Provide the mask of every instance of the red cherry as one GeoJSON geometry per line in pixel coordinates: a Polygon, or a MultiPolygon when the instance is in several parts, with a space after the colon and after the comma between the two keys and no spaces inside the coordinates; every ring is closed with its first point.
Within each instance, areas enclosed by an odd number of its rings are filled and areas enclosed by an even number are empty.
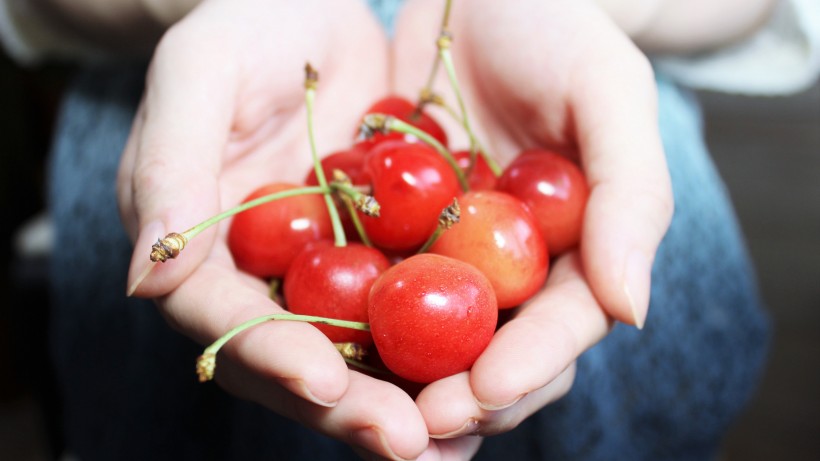
{"type": "MultiPolygon", "coordinates": [[[[497,178],[487,163],[483,156],[479,154],[475,160],[475,164],[469,173],[468,178],[469,189],[474,191],[485,190],[492,190],[496,188],[497,178]]],[[[469,150],[453,152],[453,155],[459,167],[467,174],[471,163],[469,150]]]]}
{"type": "MultiPolygon", "coordinates": [[[[373,281],[391,266],[389,260],[378,250],[356,243],[350,243],[346,246],[338,247],[328,240],[306,245],[293,261],[284,278],[284,294],[288,309],[293,313],[368,323],[368,297],[373,281]]],[[[316,325],[332,342],[354,342],[368,347],[373,341],[369,332],[355,330],[327,325],[316,325]]]]}
{"type": "Polygon", "coordinates": [[[547,277],[549,262],[546,246],[533,217],[524,204],[511,195],[496,191],[479,191],[466,193],[458,199],[461,212],[460,221],[442,234],[429,250],[433,253],[442,254],[472,264],[485,274],[492,284],[496,294],[499,308],[515,307],[528,299],[542,287],[547,277]]]}
{"type": "Polygon", "coordinates": [[[457,178],[449,164],[432,148],[423,144],[409,144],[401,142],[390,142],[378,146],[368,154],[363,176],[369,178],[373,196],[380,205],[380,217],[368,217],[360,213],[361,220],[367,234],[375,246],[399,253],[415,250],[422,245],[436,228],[441,211],[461,192],[457,178]]]}
{"type": "Polygon", "coordinates": [[[582,171],[574,162],[557,153],[541,149],[530,149],[522,152],[507,167],[498,181],[497,189],[507,192],[517,197],[530,208],[546,241],[551,255],[561,254],[579,243],[585,209],[589,194],[589,187],[582,171]]]}
{"type": "MultiPolygon", "coordinates": [[[[368,183],[362,176],[362,172],[364,165],[366,150],[361,147],[354,146],[349,149],[332,152],[321,159],[320,162],[327,181],[329,182],[333,180],[333,171],[337,169],[343,171],[350,179],[353,185],[364,185],[368,183]]],[[[346,206],[342,202],[339,198],[334,195],[334,199],[345,233],[349,239],[355,240],[359,239],[359,235],[352,221],[346,206]]],[[[312,186],[318,185],[315,169],[311,168],[305,178],[305,184],[312,186]]]]}
{"type": "MultiPolygon", "coordinates": [[[[320,162],[327,181],[333,180],[333,171],[337,169],[343,171],[351,180],[352,184],[364,184],[361,180],[361,173],[363,169],[366,151],[363,147],[354,146],[349,149],[346,149],[333,152],[323,157],[320,162]]],[[[315,169],[312,167],[306,176],[304,181],[306,185],[318,185],[315,169]]]]}
{"type": "MultiPolygon", "coordinates": [[[[332,227],[325,202],[321,195],[312,194],[291,197],[270,202],[250,209],[236,215],[231,224],[228,235],[228,245],[238,268],[261,278],[278,277],[283,276],[291,262],[306,243],[323,239],[331,239],[333,235],[332,227]]],[[[285,183],[275,183],[260,187],[246,197],[243,203],[270,194],[296,188],[296,185],[285,183]]]]}
{"type": "MultiPolygon", "coordinates": [[[[394,95],[390,95],[376,101],[364,114],[379,113],[393,116],[420,129],[433,137],[446,147],[448,144],[448,140],[445,130],[430,115],[423,111],[417,111],[417,106],[405,98],[394,95]]],[[[377,134],[368,140],[364,141],[362,145],[372,148],[384,139],[402,140],[415,139],[400,133],[390,133],[386,135],[377,134]]]]}
{"type": "Polygon", "coordinates": [[[390,268],[377,279],[371,290],[369,304],[370,326],[376,348],[383,363],[394,373],[410,381],[428,383],[469,369],[490,341],[495,329],[498,313],[492,286],[485,276],[472,265],[447,257],[426,253],[413,256],[390,268]]]}

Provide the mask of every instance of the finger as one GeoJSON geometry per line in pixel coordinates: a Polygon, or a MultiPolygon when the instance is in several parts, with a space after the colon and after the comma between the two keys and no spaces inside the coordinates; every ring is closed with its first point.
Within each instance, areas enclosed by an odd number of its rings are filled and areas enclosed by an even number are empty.
{"type": "Polygon", "coordinates": [[[602,339],[611,329],[611,319],[600,307],[587,282],[577,252],[572,252],[556,260],[545,288],[534,297],[516,313],[515,317],[500,328],[487,348],[474,364],[470,374],[471,388],[481,408],[496,410],[508,407],[532,392],[550,383],[566,370],[582,353],[602,339]]]}
{"type": "Polygon", "coordinates": [[[415,459],[427,447],[428,439],[424,422],[410,397],[392,384],[369,377],[355,371],[349,371],[349,386],[347,392],[331,407],[322,406],[293,396],[288,390],[280,386],[262,381],[244,369],[231,367],[231,371],[224,375],[220,382],[225,388],[241,396],[255,401],[280,414],[319,432],[354,446],[367,459],[415,459]]]}
{"type": "Polygon", "coordinates": [[[556,262],[546,287],[497,332],[490,344],[473,366],[470,372],[457,375],[432,383],[419,394],[417,405],[424,416],[432,437],[452,437],[475,433],[487,435],[511,429],[537,410],[563,396],[570,388],[574,379],[574,363],[578,356],[606,335],[612,325],[610,319],[598,305],[585,280],[577,253],[572,253],[559,258],[556,262]]]}
{"type": "Polygon", "coordinates": [[[118,209],[124,229],[132,242],[137,239],[138,229],[138,223],[133,204],[132,174],[135,161],[136,162],[138,133],[141,133],[144,125],[144,112],[143,103],[141,102],[135,114],[130,133],[123,151],[118,169],[116,187],[118,209]]]}
{"type": "MultiPolygon", "coordinates": [[[[222,363],[224,359],[237,363],[248,373],[254,376],[247,381],[249,386],[256,380],[269,384],[277,384],[308,401],[325,406],[334,406],[347,389],[347,368],[334,346],[319,330],[307,323],[287,321],[270,321],[241,332],[226,343],[217,354],[216,379],[223,379],[222,363]]],[[[283,311],[259,287],[243,283],[242,277],[229,263],[228,249],[218,245],[213,256],[207,260],[183,283],[169,295],[159,299],[161,311],[171,326],[204,345],[211,344],[230,330],[248,320],[283,311]]]]}
{"type": "Polygon", "coordinates": [[[600,72],[579,72],[571,97],[574,110],[581,156],[591,191],[586,211],[581,246],[585,268],[594,292],[605,309],[617,320],[642,327],[648,311],[651,267],[659,244],[670,224],[673,208],[671,185],[658,128],[655,88],[652,72],[646,59],[623,38],[623,46],[611,46],[613,53],[594,57],[602,63],[598,71],[606,71],[607,79],[599,79],[600,72]]]}
{"type": "MultiPolygon", "coordinates": [[[[227,143],[231,125],[234,78],[231,66],[214,66],[211,60],[221,60],[217,50],[201,54],[201,46],[190,42],[184,28],[172,28],[159,46],[149,71],[142,116],[129,144],[130,178],[119,178],[131,187],[123,196],[129,197],[139,230],[129,273],[129,287],[133,287],[136,280],[151,263],[148,258],[152,244],[170,232],[182,232],[219,212],[219,186],[217,182],[222,153],[227,143]]],[[[216,234],[209,230],[202,234],[186,248],[185,257],[153,268],[151,273],[139,286],[135,294],[144,297],[153,297],[166,293],[179,284],[204,259],[216,234]]]]}
{"type": "Polygon", "coordinates": [[[418,458],[418,461],[460,461],[472,459],[478,451],[484,439],[479,436],[464,436],[448,439],[430,439],[428,447],[418,458]]]}
{"type": "Polygon", "coordinates": [[[564,396],[570,389],[574,380],[575,368],[574,362],[549,383],[527,394],[511,405],[497,410],[489,410],[481,407],[473,395],[470,380],[470,376],[467,372],[452,376],[425,388],[416,400],[418,407],[426,419],[431,438],[442,441],[463,439],[467,436],[491,436],[512,430],[527,418],[545,406],[564,396]]]}

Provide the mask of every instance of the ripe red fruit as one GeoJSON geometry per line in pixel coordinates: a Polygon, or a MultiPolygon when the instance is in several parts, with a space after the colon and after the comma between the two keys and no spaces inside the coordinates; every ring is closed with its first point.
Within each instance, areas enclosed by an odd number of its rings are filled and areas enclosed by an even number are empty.
{"type": "Polygon", "coordinates": [[[432,246],[430,252],[448,256],[471,264],[484,273],[491,282],[501,309],[515,307],[528,299],[542,287],[547,277],[549,260],[546,246],[534,219],[523,203],[511,195],[497,191],[480,191],[466,193],[458,199],[461,211],[460,221],[442,234],[432,246]]]}
{"type": "Polygon", "coordinates": [[[524,151],[509,164],[498,181],[497,189],[515,195],[530,208],[546,241],[551,255],[560,254],[577,245],[580,239],[584,213],[589,194],[589,188],[584,174],[576,164],[567,158],[557,153],[541,149],[530,149],[524,151]]]}
{"type": "MultiPolygon", "coordinates": [[[[368,297],[371,287],[378,276],[390,267],[388,259],[378,250],[356,243],[350,243],[346,246],[338,247],[328,240],[306,245],[293,261],[284,278],[284,294],[288,310],[296,314],[310,315],[351,321],[368,322],[368,297]]],[[[354,342],[368,347],[373,341],[369,332],[319,324],[316,325],[332,342],[354,342]]]]}
{"type": "Polygon", "coordinates": [[[468,171],[471,163],[469,150],[464,150],[455,152],[453,154],[457,164],[468,176],[468,182],[470,190],[476,191],[483,190],[492,190],[496,188],[497,178],[482,155],[477,155],[472,171],[468,171]]]}
{"type": "MultiPolygon", "coordinates": [[[[306,243],[323,239],[331,239],[333,235],[332,227],[325,202],[321,195],[312,194],[290,197],[270,202],[250,209],[236,215],[233,219],[228,234],[228,245],[238,268],[253,275],[263,278],[279,277],[284,275],[293,258],[299,253],[306,243]]],[[[274,183],[258,188],[246,197],[243,203],[270,194],[297,188],[298,186],[286,183],[274,183]]]]}
{"type": "MultiPolygon", "coordinates": [[[[347,175],[353,185],[363,185],[367,184],[367,179],[362,177],[362,173],[364,166],[366,151],[363,147],[355,146],[348,149],[333,152],[320,159],[320,163],[326,179],[329,183],[334,180],[333,173],[334,170],[341,170],[347,175]]],[[[339,213],[345,233],[349,239],[358,239],[359,236],[353,223],[347,208],[342,201],[334,193],[334,202],[339,213]]],[[[305,184],[311,186],[319,185],[315,169],[311,168],[305,178],[305,184]]]]}
{"type": "Polygon", "coordinates": [[[368,217],[360,213],[361,220],[367,234],[375,246],[396,252],[413,251],[422,245],[436,228],[441,211],[452,202],[453,198],[460,194],[460,187],[455,173],[447,162],[432,148],[423,144],[410,144],[394,141],[381,144],[368,154],[363,175],[370,181],[373,196],[380,205],[380,217],[368,217]]]}
{"type": "MultiPolygon", "coordinates": [[[[363,147],[354,146],[349,149],[335,151],[320,159],[320,163],[325,176],[328,182],[333,181],[333,171],[338,169],[344,172],[350,179],[353,184],[365,184],[361,182],[361,173],[363,169],[366,151],[363,147]]],[[[315,170],[312,167],[306,176],[304,181],[306,185],[319,185],[315,170]]]]}
{"type": "MultiPolygon", "coordinates": [[[[417,106],[405,98],[394,95],[390,95],[377,100],[364,114],[380,113],[393,116],[420,129],[436,139],[446,147],[448,144],[448,138],[444,130],[430,115],[423,111],[418,111],[417,106]]],[[[371,148],[384,140],[406,140],[407,138],[403,133],[390,133],[386,135],[382,134],[377,134],[368,140],[361,143],[364,146],[371,148]]]]}
{"type": "Polygon", "coordinates": [[[376,348],[382,361],[391,371],[405,379],[421,383],[428,383],[469,369],[490,342],[494,332],[498,315],[495,297],[491,284],[481,272],[469,264],[443,256],[426,253],[413,256],[390,268],[377,279],[371,290],[369,301],[369,314],[371,330],[376,348]]]}

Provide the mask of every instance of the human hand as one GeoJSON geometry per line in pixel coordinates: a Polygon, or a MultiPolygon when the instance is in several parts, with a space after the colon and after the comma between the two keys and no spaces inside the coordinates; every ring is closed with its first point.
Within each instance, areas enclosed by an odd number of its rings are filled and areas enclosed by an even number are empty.
{"type": "MultiPolygon", "coordinates": [[[[453,38],[452,53],[458,78],[474,129],[491,154],[506,164],[522,149],[532,147],[554,148],[578,159],[591,187],[579,249],[555,261],[545,289],[513,314],[513,318],[502,327],[470,371],[433,383],[423,390],[416,401],[433,436],[450,439],[465,434],[492,434],[509,430],[538,409],[565,394],[572,385],[575,359],[607,334],[613,319],[642,327],[648,311],[651,266],[657,248],[670,222],[673,207],[670,182],[657,125],[655,85],[648,61],[607,16],[590,3],[546,1],[501,2],[479,0],[454,4],[449,22],[453,38]]],[[[428,68],[417,63],[433,61],[442,11],[440,1],[411,0],[398,20],[394,48],[394,84],[398,92],[413,97],[426,81],[428,68]]],[[[453,102],[447,81],[439,78],[434,88],[453,102]]],[[[455,134],[460,129],[451,123],[447,132],[455,134]]],[[[467,145],[466,136],[450,145],[467,145]]]]}
{"type": "MultiPolygon", "coordinates": [[[[183,231],[236,204],[259,185],[274,181],[300,182],[311,166],[302,70],[308,61],[320,72],[314,115],[319,152],[328,152],[350,144],[359,118],[370,101],[387,91],[387,39],[363,3],[356,0],[334,1],[271,2],[264,0],[206,0],[163,36],[147,74],[146,90],[123,157],[117,184],[123,222],[135,244],[128,285],[133,286],[148,264],[151,244],[171,231],[183,231]]],[[[216,379],[227,391],[260,404],[318,431],[381,456],[412,458],[428,445],[426,426],[411,398],[395,386],[350,370],[331,343],[312,325],[293,322],[267,322],[233,339],[223,350],[216,379]]],[[[238,273],[226,246],[226,224],[198,235],[178,258],[156,266],[135,288],[134,296],[156,299],[163,315],[173,327],[206,346],[243,321],[283,310],[270,299],[263,281],[238,273]]]]}

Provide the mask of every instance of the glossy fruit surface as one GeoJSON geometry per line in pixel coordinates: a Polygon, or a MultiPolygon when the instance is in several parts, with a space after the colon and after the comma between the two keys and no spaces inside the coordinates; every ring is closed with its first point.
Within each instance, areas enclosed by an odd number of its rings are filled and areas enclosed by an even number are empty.
{"type": "MultiPolygon", "coordinates": [[[[405,98],[395,95],[389,95],[376,101],[366,112],[366,114],[376,113],[380,113],[393,116],[422,130],[437,140],[447,148],[448,142],[448,138],[446,132],[433,117],[423,111],[417,111],[416,105],[405,98]]],[[[365,146],[372,147],[385,139],[402,140],[414,139],[401,133],[391,133],[387,134],[377,134],[372,138],[364,142],[365,146]]]]}
{"type": "MultiPolygon", "coordinates": [[[[333,179],[333,171],[337,169],[343,171],[350,179],[353,184],[362,184],[361,179],[361,174],[364,167],[364,163],[366,151],[364,148],[354,146],[349,149],[335,151],[327,155],[320,159],[320,163],[326,179],[330,183],[333,179]]],[[[311,168],[307,174],[304,181],[305,185],[318,185],[315,169],[311,168]]]]}
{"type": "Polygon", "coordinates": [[[452,202],[453,198],[460,194],[460,187],[452,167],[434,150],[425,144],[409,144],[395,141],[380,145],[368,154],[364,172],[372,187],[372,194],[380,206],[380,216],[376,218],[360,215],[366,233],[376,246],[395,252],[401,252],[415,249],[422,245],[436,228],[441,211],[452,202]]]}
{"type": "Polygon", "coordinates": [[[551,255],[560,254],[577,245],[580,239],[584,213],[589,194],[589,188],[584,174],[576,164],[562,155],[542,149],[532,149],[521,152],[505,169],[498,182],[497,188],[516,196],[530,208],[546,241],[551,255]]]}
{"type": "Polygon", "coordinates": [[[460,221],[442,234],[430,249],[430,252],[448,256],[472,264],[487,276],[495,291],[499,308],[509,308],[517,306],[535,294],[543,285],[547,276],[549,264],[547,248],[532,216],[523,203],[511,195],[497,191],[478,191],[466,193],[458,199],[461,212],[460,221]]]}
{"type": "Polygon", "coordinates": [[[483,190],[492,190],[496,188],[497,178],[482,155],[477,155],[475,159],[475,164],[471,168],[471,156],[468,150],[454,152],[453,155],[457,163],[467,175],[470,190],[476,191],[483,190]]]}
{"type": "Polygon", "coordinates": [[[471,265],[445,256],[426,253],[413,256],[390,268],[377,279],[371,290],[369,301],[369,316],[372,335],[381,360],[392,372],[410,381],[428,383],[469,369],[490,341],[495,329],[498,313],[492,286],[485,276],[471,265]]]}
{"type": "MultiPolygon", "coordinates": [[[[332,227],[325,202],[321,195],[314,194],[291,197],[270,202],[247,210],[234,216],[228,234],[228,246],[239,269],[262,278],[279,277],[284,275],[293,259],[308,242],[332,238],[332,227]]],[[[258,188],[245,198],[242,203],[270,194],[297,188],[298,186],[286,183],[275,183],[258,188]]]]}
{"type": "MultiPolygon", "coordinates": [[[[368,296],[373,283],[390,265],[388,259],[378,250],[356,243],[350,243],[346,246],[338,247],[328,240],[309,244],[296,256],[284,278],[284,294],[288,310],[294,313],[361,322],[368,322],[368,296]]],[[[332,342],[354,342],[367,347],[373,342],[369,332],[318,324],[314,326],[321,330],[332,342]]]]}

